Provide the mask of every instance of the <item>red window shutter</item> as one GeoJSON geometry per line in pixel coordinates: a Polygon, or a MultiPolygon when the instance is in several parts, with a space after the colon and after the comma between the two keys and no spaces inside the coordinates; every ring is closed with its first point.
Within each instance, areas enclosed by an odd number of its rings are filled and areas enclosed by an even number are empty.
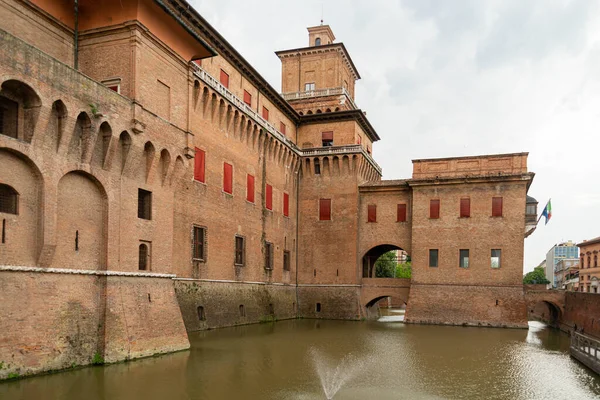
{"type": "Polygon", "coordinates": [[[268,121],[269,119],[269,110],[265,107],[263,105],[262,113],[262,117],[266,120],[268,121]]]}
{"type": "Polygon", "coordinates": [[[271,210],[273,209],[272,206],[273,195],[272,186],[268,184],[266,186],[266,208],[267,210],[271,210]]]}
{"type": "Polygon", "coordinates": [[[398,204],[397,207],[397,222],[406,222],[407,218],[407,213],[406,204],[398,204]]]}
{"type": "Polygon", "coordinates": [[[248,174],[247,177],[247,201],[254,203],[255,201],[254,177],[254,176],[248,174]]]}
{"type": "Polygon", "coordinates": [[[195,151],[194,174],[194,179],[201,182],[205,183],[205,151],[195,147],[195,151]]]}
{"type": "Polygon", "coordinates": [[[377,210],[376,205],[368,205],[368,221],[366,222],[376,222],[376,212],[377,210]]]}
{"type": "Polygon", "coordinates": [[[362,137],[359,135],[357,139],[357,144],[359,144],[359,146],[362,142],[362,137]]]}
{"type": "Polygon", "coordinates": [[[282,122],[280,122],[280,132],[285,135],[286,135],[286,125],[282,122]]]}
{"type": "Polygon", "coordinates": [[[233,169],[232,165],[227,163],[224,163],[224,173],[223,186],[223,190],[227,193],[232,194],[232,187],[233,169]]]}
{"type": "Polygon", "coordinates": [[[289,195],[288,193],[284,193],[283,196],[283,212],[284,216],[289,216],[289,195]]]}
{"type": "Polygon", "coordinates": [[[325,141],[333,141],[333,131],[329,131],[325,132],[322,132],[322,140],[325,141]]]}
{"type": "Polygon", "coordinates": [[[440,210],[440,200],[430,200],[430,219],[437,219],[439,218],[440,210]]]}
{"type": "Polygon", "coordinates": [[[252,96],[251,95],[248,91],[244,90],[244,103],[248,105],[249,106],[251,106],[251,100],[252,96]]]}
{"type": "Polygon", "coordinates": [[[460,217],[462,218],[466,218],[470,217],[470,199],[468,198],[464,198],[460,199],[460,217]]]}
{"type": "Polygon", "coordinates": [[[194,63],[199,66],[202,66],[202,59],[197,59],[199,60],[193,60],[194,63]]]}
{"type": "Polygon", "coordinates": [[[502,217],[503,213],[503,198],[501,197],[493,197],[492,202],[492,216],[495,217],[502,217]]]}
{"type": "Polygon", "coordinates": [[[331,199],[320,199],[319,202],[319,220],[331,220],[331,199]]]}
{"type": "Polygon", "coordinates": [[[228,88],[229,84],[229,76],[225,71],[221,70],[220,73],[220,83],[227,88],[228,88]]]}

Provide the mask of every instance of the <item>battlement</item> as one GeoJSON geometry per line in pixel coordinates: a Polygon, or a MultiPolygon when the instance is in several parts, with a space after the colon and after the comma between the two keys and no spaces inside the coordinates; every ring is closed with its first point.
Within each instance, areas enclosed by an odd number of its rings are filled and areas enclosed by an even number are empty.
{"type": "Polygon", "coordinates": [[[501,175],[514,175],[527,173],[527,159],[528,153],[511,153],[509,154],[504,154],[473,156],[430,159],[421,159],[413,160],[413,179],[422,179],[451,178],[464,176],[469,177],[478,176],[501,175]]]}

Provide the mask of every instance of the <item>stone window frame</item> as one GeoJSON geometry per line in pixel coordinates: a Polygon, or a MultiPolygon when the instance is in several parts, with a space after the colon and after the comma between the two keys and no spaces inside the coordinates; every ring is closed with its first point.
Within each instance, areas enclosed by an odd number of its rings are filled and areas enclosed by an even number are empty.
{"type": "Polygon", "coordinates": [[[468,269],[469,267],[470,249],[459,249],[459,268],[468,269]],[[466,252],[466,256],[465,256],[463,252],[466,252]],[[462,262],[465,261],[467,262],[462,262]]]}
{"type": "Polygon", "coordinates": [[[120,90],[122,79],[117,77],[113,78],[107,79],[100,81],[103,85],[119,94],[121,94],[120,90]],[[115,91],[114,87],[115,88],[117,89],[115,91]]]}
{"type": "Polygon", "coordinates": [[[191,241],[192,261],[203,263],[207,263],[208,248],[207,231],[207,227],[202,225],[197,224],[193,224],[191,231],[191,241]],[[201,258],[196,257],[195,244],[196,246],[195,237],[195,229],[203,229],[203,249],[201,258]]]}
{"type": "Polygon", "coordinates": [[[439,249],[429,249],[428,252],[429,257],[428,266],[431,268],[438,268],[439,266],[439,249]],[[433,264],[432,261],[433,260],[432,256],[432,252],[435,252],[435,265],[431,265],[433,264]]]}
{"type": "Polygon", "coordinates": [[[152,243],[151,241],[143,240],[139,240],[138,253],[138,270],[143,271],[151,271],[152,269],[152,243]],[[145,268],[140,268],[142,259],[140,258],[142,246],[146,247],[146,255],[145,268]]]}
{"type": "Polygon", "coordinates": [[[495,249],[491,249],[490,254],[490,267],[493,269],[500,269],[502,266],[502,250],[501,248],[497,248],[495,249]],[[498,261],[497,266],[494,266],[494,253],[495,251],[499,252],[497,257],[498,259],[498,261]]]}

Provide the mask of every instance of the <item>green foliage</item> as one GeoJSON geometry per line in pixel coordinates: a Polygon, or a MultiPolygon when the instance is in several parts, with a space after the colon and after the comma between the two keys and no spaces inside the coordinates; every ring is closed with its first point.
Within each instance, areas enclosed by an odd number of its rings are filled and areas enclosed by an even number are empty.
{"type": "Polygon", "coordinates": [[[16,379],[20,377],[20,374],[16,372],[12,372],[8,374],[7,379],[16,379]]]}
{"type": "Polygon", "coordinates": [[[412,272],[411,261],[406,261],[408,262],[401,263],[397,265],[396,269],[396,273],[395,277],[398,278],[403,278],[410,279],[412,275],[412,272]]]}
{"type": "Polygon", "coordinates": [[[93,357],[92,360],[92,365],[103,365],[105,362],[103,357],[97,352],[96,352],[93,357]]]}
{"type": "Polygon", "coordinates": [[[397,265],[395,252],[391,251],[380,256],[375,263],[375,274],[377,278],[390,278],[394,277],[394,273],[397,265]]]}
{"type": "Polygon", "coordinates": [[[544,268],[540,266],[536,267],[534,270],[524,275],[523,279],[523,283],[526,284],[549,284],[550,282],[546,279],[545,274],[544,268]]]}

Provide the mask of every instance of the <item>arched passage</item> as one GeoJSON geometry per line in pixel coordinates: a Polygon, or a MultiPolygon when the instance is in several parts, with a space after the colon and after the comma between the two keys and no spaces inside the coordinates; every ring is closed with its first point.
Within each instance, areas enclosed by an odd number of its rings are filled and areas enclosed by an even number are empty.
{"type": "Polygon", "coordinates": [[[55,268],[67,268],[101,270],[105,268],[107,198],[105,190],[94,177],[82,171],[73,171],[63,176],[58,185],[57,208],[57,226],[56,249],[52,264],[55,268]]]}
{"type": "Polygon", "coordinates": [[[551,326],[555,327],[559,327],[560,323],[562,319],[562,313],[560,307],[552,302],[547,300],[543,300],[533,304],[529,304],[528,315],[528,320],[540,320],[546,323],[551,326]]]}
{"type": "Polygon", "coordinates": [[[396,266],[411,260],[410,259],[409,255],[399,246],[391,244],[382,244],[372,248],[364,254],[362,261],[362,278],[392,278],[396,277],[396,266]]]}

